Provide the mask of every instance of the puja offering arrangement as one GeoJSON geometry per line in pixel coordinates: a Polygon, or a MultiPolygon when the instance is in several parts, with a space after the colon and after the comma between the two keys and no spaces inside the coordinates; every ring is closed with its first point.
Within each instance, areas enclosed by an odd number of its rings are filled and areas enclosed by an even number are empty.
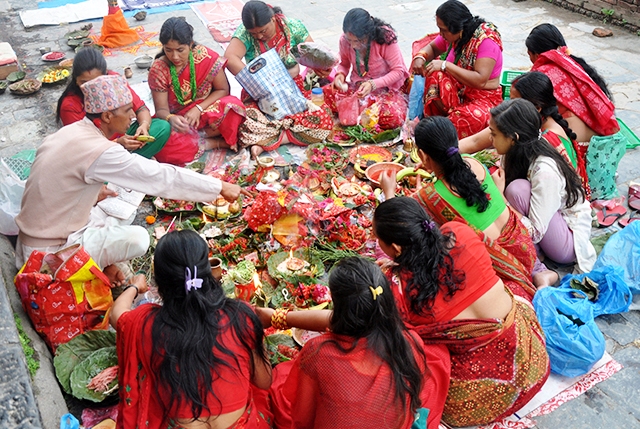
{"type": "Polygon", "coordinates": [[[45,84],[51,84],[60,82],[64,81],[71,75],[70,71],[66,68],[62,67],[55,67],[46,69],[38,75],[37,79],[41,82],[45,84]]]}

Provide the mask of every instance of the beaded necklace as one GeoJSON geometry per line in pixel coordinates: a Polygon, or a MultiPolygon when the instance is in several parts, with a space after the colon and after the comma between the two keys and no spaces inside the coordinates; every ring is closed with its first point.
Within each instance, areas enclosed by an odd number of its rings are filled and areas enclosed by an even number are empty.
{"type": "MultiPolygon", "coordinates": [[[[183,93],[180,85],[176,68],[174,64],[170,60],[169,62],[170,71],[172,82],[172,84],[176,98],[180,105],[185,105],[183,93]]],[[[193,55],[192,51],[190,49],[189,56],[190,77],[191,97],[191,102],[195,101],[197,89],[196,86],[195,67],[193,55]]]]}
{"type": "Polygon", "coordinates": [[[363,77],[367,75],[369,68],[369,66],[368,61],[369,63],[370,50],[371,42],[369,42],[367,46],[367,49],[364,60],[364,73],[361,74],[360,65],[360,60],[359,51],[355,49],[354,48],[356,60],[356,72],[358,76],[363,77]]]}

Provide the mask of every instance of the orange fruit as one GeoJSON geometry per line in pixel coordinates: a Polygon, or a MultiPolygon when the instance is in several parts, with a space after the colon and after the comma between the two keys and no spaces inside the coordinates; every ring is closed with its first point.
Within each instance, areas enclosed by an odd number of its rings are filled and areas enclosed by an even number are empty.
{"type": "Polygon", "coordinates": [[[147,224],[151,225],[151,224],[155,223],[157,217],[150,215],[145,218],[147,224]]]}

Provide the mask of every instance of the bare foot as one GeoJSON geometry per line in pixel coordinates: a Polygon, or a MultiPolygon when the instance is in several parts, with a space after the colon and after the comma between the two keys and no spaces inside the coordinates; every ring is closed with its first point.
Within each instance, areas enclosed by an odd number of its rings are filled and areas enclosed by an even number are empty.
{"type": "Polygon", "coordinates": [[[206,137],[205,140],[205,150],[220,149],[230,149],[230,147],[223,138],[218,136],[219,137],[206,137]]]}
{"type": "Polygon", "coordinates": [[[252,145],[250,149],[251,157],[252,159],[256,159],[260,154],[264,152],[264,149],[260,146],[256,145],[252,145]]]}
{"type": "Polygon", "coordinates": [[[537,289],[540,289],[549,286],[551,286],[556,283],[559,279],[559,275],[554,271],[550,270],[546,270],[533,275],[533,282],[537,289]]]}
{"type": "Polygon", "coordinates": [[[123,272],[114,264],[104,267],[103,272],[107,277],[111,283],[111,287],[117,287],[123,285],[125,281],[125,277],[123,272]]]}

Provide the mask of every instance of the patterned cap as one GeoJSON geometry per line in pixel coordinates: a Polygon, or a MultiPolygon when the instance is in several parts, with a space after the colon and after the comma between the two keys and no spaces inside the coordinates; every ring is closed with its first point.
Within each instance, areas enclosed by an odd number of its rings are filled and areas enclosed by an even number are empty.
{"type": "Polygon", "coordinates": [[[84,95],[84,101],[85,111],[90,114],[97,114],[117,109],[132,102],[132,96],[126,81],[122,76],[116,75],[104,75],[96,78],[81,85],[81,89],[84,95]]]}

